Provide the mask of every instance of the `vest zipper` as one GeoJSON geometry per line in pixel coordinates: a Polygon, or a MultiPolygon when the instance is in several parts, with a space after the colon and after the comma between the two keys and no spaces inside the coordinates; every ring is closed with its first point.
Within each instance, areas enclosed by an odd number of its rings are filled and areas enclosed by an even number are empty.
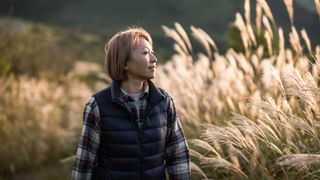
{"type": "MultiPolygon", "coordinates": [[[[138,131],[139,135],[139,175],[138,179],[140,180],[142,176],[142,164],[143,166],[142,159],[143,161],[141,149],[142,147],[141,148],[142,144],[142,129],[144,122],[143,123],[141,127],[141,129],[140,129],[138,124],[137,123],[136,121],[135,123],[134,123],[138,131]]],[[[117,103],[127,110],[129,113],[131,118],[132,118],[131,113],[128,107],[122,102],[118,100],[117,103]]]]}
{"type": "Polygon", "coordinates": [[[151,106],[150,107],[150,108],[146,110],[146,114],[145,114],[143,122],[141,128],[142,131],[145,123],[146,118],[147,120],[147,116],[148,118],[150,114],[152,109],[161,102],[163,101],[160,101],[156,103],[151,106]]]}
{"type": "MultiPolygon", "coordinates": [[[[142,146],[142,133],[144,129],[145,119],[146,121],[147,117],[149,117],[150,114],[152,109],[155,107],[157,107],[155,106],[161,102],[161,101],[157,103],[156,103],[151,106],[150,107],[150,108],[146,110],[146,114],[145,114],[143,122],[140,129],[139,126],[137,123],[133,123],[135,124],[137,129],[138,129],[139,137],[139,162],[140,160],[139,167],[140,165],[139,170],[140,170],[138,179],[140,180],[142,176],[143,170],[143,161],[142,163],[143,159],[141,150],[142,146]]],[[[118,100],[117,99],[118,104],[119,104],[128,111],[132,118],[131,113],[128,107],[122,102],[118,100]]]]}

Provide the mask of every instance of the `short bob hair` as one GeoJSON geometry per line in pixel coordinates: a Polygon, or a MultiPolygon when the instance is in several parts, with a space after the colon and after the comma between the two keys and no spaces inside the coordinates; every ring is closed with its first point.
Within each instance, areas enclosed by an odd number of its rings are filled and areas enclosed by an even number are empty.
{"type": "Polygon", "coordinates": [[[121,31],[117,33],[109,40],[105,46],[106,59],[105,60],[106,69],[109,76],[112,80],[118,80],[122,81],[127,79],[127,74],[124,68],[126,64],[130,59],[132,50],[138,45],[140,38],[143,38],[147,40],[151,45],[152,47],[152,40],[150,35],[147,31],[140,27],[129,27],[129,28],[123,31],[121,31]]]}

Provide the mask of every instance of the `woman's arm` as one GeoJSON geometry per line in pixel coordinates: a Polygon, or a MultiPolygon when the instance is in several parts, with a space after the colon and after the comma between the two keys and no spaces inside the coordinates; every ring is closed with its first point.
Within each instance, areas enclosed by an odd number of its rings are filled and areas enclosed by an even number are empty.
{"type": "Polygon", "coordinates": [[[96,153],[99,147],[100,143],[101,127],[100,116],[98,106],[93,96],[85,107],[83,117],[83,126],[81,134],[80,140],[77,151],[76,158],[72,173],[72,180],[87,180],[91,179],[92,171],[96,157],[96,153]]]}
{"type": "Polygon", "coordinates": [[[171,98],[170,103],[170,104],[168,108],[168,134],[167,134],[165,154],[166,168],[169,175],[170,180],[186,180],[190,179],[189,154],[188,144],[187,144],[180,121],[177,115],[174,103],[172,99],[171,98]]]}

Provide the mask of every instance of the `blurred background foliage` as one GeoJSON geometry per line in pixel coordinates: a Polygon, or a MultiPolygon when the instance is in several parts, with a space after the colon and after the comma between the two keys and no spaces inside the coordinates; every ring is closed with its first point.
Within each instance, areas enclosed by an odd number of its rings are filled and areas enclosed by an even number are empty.
{"type": "MultiPolygon", "coordinates": [[[[224,51],[231,45],[237,46],[233,38],[234,36],[229,28],[230,24],[234,19],[234,13],[238,11],[243,12],[242,0],[217,0],[213,1],[209,0],[185,0],[171,1],[167,0],[159,1],[138,0],[140,1],[116,0],[94,0],[90,1],[86,0],[53,1],[47,0],[35,0],[31,1],[17,0],[1,0],[0,9],[0,16],[18,17],[40,23],[44,23],[50,27],[55,26],[72,29],[71,31],[77,31],[93,33],[98,37],[94,43],[79,46],[86,46],[82,48],[88,48],[85,52],[95,51],[89,57],[81,53],[84,50],[76,51],[78,56],[82,59],[87,59],[102,63],[103,56],[96,52],[101,52],[101,48],[107,39],[120,29],[133,25],[142,26],[152,34],[159,59],[163,62],[170,58],[173,51],[171,47],[172,42],[165,38],[160,25],[169,25],[175,22],[180,22],[184,26],[194,25],[196,27],[200,27],[212,36],[220,49],[224,51]]],[[[319,25],[315,23],[318,19],[314,5],[308,1],[295,0],[295,24],[298,29],[305,27],[313,42],[318,42],[320,38],[320,34],[318,33],[319,25]]],[[[290,31],[290,23],[283,1],[270,1],[269,4],[276,18],[276,23],[281,24],[285,32],[290,31]]],[[[74,33],[67,30],[66,36],[74,33]]],[[[195,46],[196,50],[201,48],[195,46]]],[[[73,43],[75,39],[70,39],[73,43]]]]}

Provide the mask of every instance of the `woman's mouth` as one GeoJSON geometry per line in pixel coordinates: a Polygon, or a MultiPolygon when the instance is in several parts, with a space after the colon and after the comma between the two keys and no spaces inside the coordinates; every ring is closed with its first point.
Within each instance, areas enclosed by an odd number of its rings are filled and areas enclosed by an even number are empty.
{"type": "Polygon", "coordinates": [[[149,66],[148,69],[155,70],[156,68],[156,66],[149,66]]]}

